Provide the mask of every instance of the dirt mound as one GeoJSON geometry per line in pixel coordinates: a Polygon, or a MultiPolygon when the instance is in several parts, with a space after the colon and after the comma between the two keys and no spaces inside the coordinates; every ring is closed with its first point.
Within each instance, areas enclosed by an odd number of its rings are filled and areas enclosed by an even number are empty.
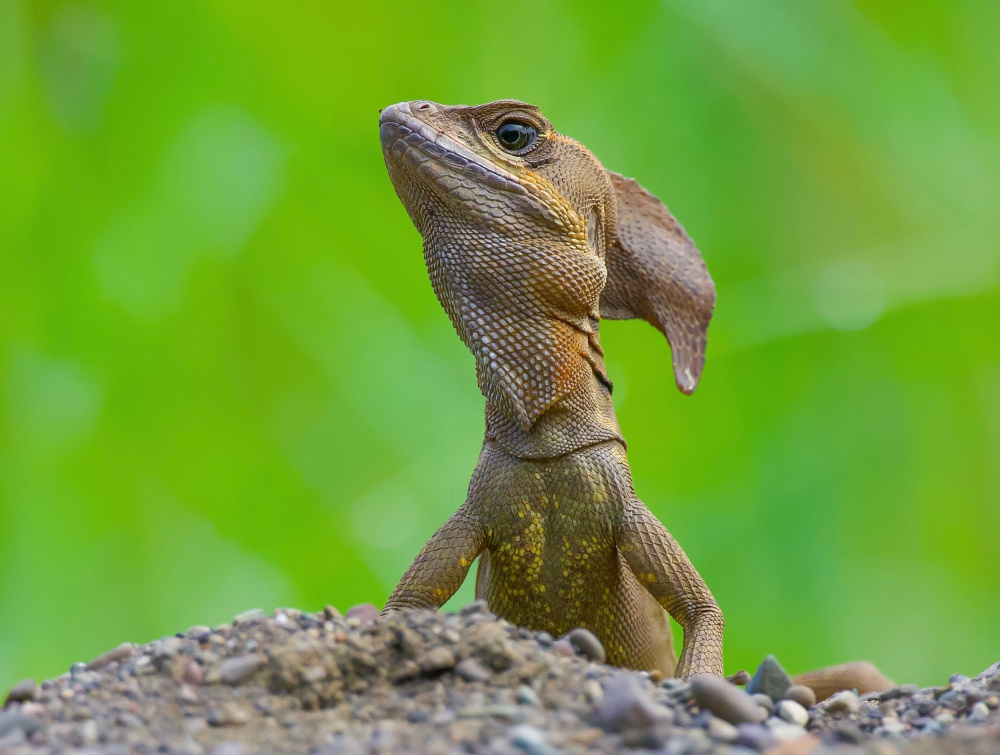
{"type": "Polygon", "coordinates": [[[796,753],[857,748],[882,753],[894,751],[1000,753],[1000,663],[973,679],[955,676],[946,686],[923,689],[904,685],[886,693],[858,697],[850,691],[807,709],[789,699],[776,703],[715,678],[697,678],[690,683],[607,667],[598,640],[583,630],[562,641],[497,619],[477,602],[456,615],[413,610],[380,619],[372,606],[356,606],[343,617],[333,607],[315,615],[286,608],[270,616],[254,610],[219,628],[199,627],[140,647],[126,644],[39,687],[29,680],[14,687],[0,718],[0,753],[213,753],[220,755],[263,753],[320,753],[324,755],[412,752],[439,753],[572,753],[653,750],[671,754],[764,751],[796,753]]]}

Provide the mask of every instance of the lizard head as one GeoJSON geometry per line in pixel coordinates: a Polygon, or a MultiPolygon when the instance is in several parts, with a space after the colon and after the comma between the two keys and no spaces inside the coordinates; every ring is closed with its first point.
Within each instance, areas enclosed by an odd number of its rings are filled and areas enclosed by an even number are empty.
{"type": "Polygon", "coordinates": [[[676,383],[685,394],[694,391],[703,365],[706,333],[714,302],[714,287],[696,248],[664,206],[632,180],[607,171],[585,146],[557,132],[537,107],[512,99],[475,106],[445,106],[425,101],[402,102],[382,110],[380,121],[381,145],[392,184],[424,241],[424,254],[435,291],[459,333],[475,355],[482,390],[527,429],[547,407],[573,389],[591,370],[603,378],[603,362],[597,332],[599,318],[645,318],[659,328],[672,344],[676,383]]]}

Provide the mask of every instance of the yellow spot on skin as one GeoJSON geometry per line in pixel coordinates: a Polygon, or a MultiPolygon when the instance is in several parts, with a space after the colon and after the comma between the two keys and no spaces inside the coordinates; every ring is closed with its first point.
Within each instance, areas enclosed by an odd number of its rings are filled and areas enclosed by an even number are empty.
{"type": "Polygon", "coordinates": [[[468,567],[469,563],[464,557],[460,557],[459,562],[461,567],[463,568],[468,567]]]}

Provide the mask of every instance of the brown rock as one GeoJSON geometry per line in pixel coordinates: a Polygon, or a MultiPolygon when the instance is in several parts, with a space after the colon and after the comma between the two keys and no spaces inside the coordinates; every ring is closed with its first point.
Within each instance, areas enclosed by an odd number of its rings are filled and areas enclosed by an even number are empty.
{"type": "Polygon", "coordinates": [[[731,684],[723,678],[709,674],[696,674],[689,679],[694,700],[700,708],[711,711],[714,715],[732,724],[747,723],[759,723],[767,717],[767,713],[742,689],[731,684]]]}
{"type": "Polygon", "coordinates": [[[132,643],[126,642],[116,648],[101,655],[89,662],[85,668],[89,671],[95,671],[101,669],[114,662],[120,662],[133,656],[134,650],[132,643]]]}
{"type": "Polygon", "coordinates": [[[248,680],[261,668],[268,662],[262,654],[248,654],[225,659],[219,667],[219,682],[230,685],[238,685],[248,680]]]}

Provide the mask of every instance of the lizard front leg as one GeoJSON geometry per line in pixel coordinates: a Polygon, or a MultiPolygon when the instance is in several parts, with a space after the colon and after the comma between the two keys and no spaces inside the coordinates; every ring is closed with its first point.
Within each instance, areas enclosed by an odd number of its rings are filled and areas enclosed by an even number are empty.
{"type": "Polygon", "coordinates": [[[462,584],[472,563],[485,547],[486,534],[467,500],[430,539],[421,550],[386,602],[383,612],[404,608],[424,608],[437,609],[450,599],[462,584]]]}
{"type": "Polygon", "coordinates": [[[657,518],[635,497],[625,506],[617,538],[617,544],[632,571],[641,583],[681,626],[683,631],[683,645],[676,671],[678,677],[683,678],[699,673],[723,674],[722,645],[724,623],[722,613],[705,583],[677,542],[657,518]]]}

